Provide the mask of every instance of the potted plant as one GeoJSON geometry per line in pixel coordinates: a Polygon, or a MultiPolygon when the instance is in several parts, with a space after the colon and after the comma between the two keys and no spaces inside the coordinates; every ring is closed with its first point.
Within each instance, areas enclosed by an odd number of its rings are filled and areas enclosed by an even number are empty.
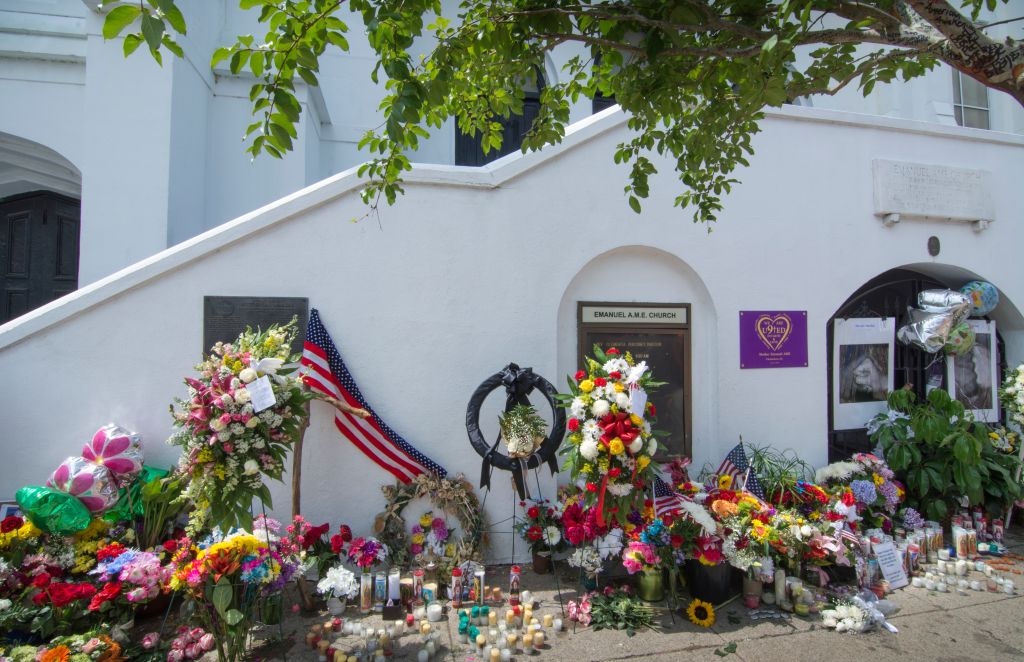
{"type": "Polygon", "coordinates": [[[339,565],[327,570],[324,577],[317,583],[317,591],[325,597],[328,609],[332,615],[340,615],[344,610],[348,600],[355,598],[359,591],[359,583],[353,573],[343,566],[339,565]]]}
{"type": "Polygon", "coordinates": [[[533,569],[538,574],[548,574],[551,570],[551,559],[552,553],[564,551],[565,546],[561,530],[561,517],[549,500],[545,499],[540,501],[520,502],[520,506],[525,509],[525,517],[517,521],[515,528],[520,537],[527,542],[530,547],[533,559],[533,569]]]}

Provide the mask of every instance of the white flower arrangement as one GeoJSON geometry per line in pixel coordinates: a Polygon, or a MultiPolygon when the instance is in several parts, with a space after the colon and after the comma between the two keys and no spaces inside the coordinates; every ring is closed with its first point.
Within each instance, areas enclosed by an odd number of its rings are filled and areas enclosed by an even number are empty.
{"type": "Polygon", "coordinates": [[[820,484],[825,484],[831,481],[845,481],[853,475],[863,472],[863,467],[859,463],[846,461],[841,461],[830,464],[817,470],[815,477],[815,483],[820,484]]]}
{"type": "Polygon", "coordinates": [[[518,405],[509,411],[502,414],[499,418],[499,425],[502,436],[506,442],[508,455],[517,458],[527,457],[533,454],[542,443],[547,433],[547,424],[531,405],[518,405]]]}
{"type": "Polygon", "coordinates": [[[717,530],[717,525],[714,519],[708,511],[696,501],[684,501],[679,504],[687,516],[701,526],[706,535],[714,535],[717,530]]]}
{"type": "Polygon", "coordinates": [[[586,546],[575,549],[568,559],[568,562],[571,567],[578,568],[587,575],[593,577],[600,573],[602,566],[602,558],[596,547],[586,546]]]}
{"type": "Polygon", "coordinates": [[[353,573],[341,565],[331,568],[327,570],[325,577],[318,582],[317,589],[319,593],[331,596],[337,598],[342,598],[351,599],[357,597],[359,590],[359,585],[353,573]]]}
{"type": "Polygon", "coordinates": [[[858,633],[865,632],[873,626],[873,621],[867,611],[853,604],[838,604],[835,608],[822,611],[822,622],[825,627],[834,629],[838,632],[849,632],[858,633]]]}
{"type": "Polygon", "coordinates": [[[544,540],[549,547],[553,547],[561,541],[561,533],[557,526],[549,526],[544,529],[544,540]]]}

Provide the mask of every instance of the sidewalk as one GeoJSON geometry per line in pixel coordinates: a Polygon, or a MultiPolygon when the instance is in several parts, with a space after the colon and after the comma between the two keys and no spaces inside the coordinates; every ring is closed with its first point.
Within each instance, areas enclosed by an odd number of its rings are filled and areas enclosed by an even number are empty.
{"type": "MultiPolygon", "coordinates": [[[[750,620],[747,609],[737,600],[718,610],[716,624],[707,630],[693,625],[684,616],[664,614],[659,632],[644,631],[631,638],[622,632],[577,628],[575,634],[566,618],[566,633],[547,633],[550,643],[540,653],[513,655],[513,660],[555,661],[640,660],[690,661],[732,659],[738,662],[788,662],[834,660],[863,660],[873,662],[908,659],[976,662],[984,660],[1024,659],[1024,575],[1012,575],[1017,585],[1017,595],[970,591],[965,595],[933,592],[909,586],[888,596],[901,610],[889,620],[899,631],[898,635],[881,630],[865,634],[837,633],[822,626],[818,615],[805,618],[750,620]]],[[[284,624],[285,641],[262,653],[272,659],[317,661],[317,653],[304,645],[305,634],[313,623],[323,623],[329,617],[289,615],[284,624]]],[[[560,614],[554,575],[537,576],[524,568],[523,587],[532,591],[541,604],[534,612],[538,618],[547,613],[560,614]]],[[[472,647],[457,643],[457,618],[440,621],[443,649],[433,660],[452,662],[479,660],[472,647]]],[[[405,634],[396,646],[394,660],[415,660],[421,636],[405,634]]],[[[575,599],[579,582],[564,575],[562,600],[575,599]]],[[[1024,553],[1024,537],[1018,527],[1008,541],[1011,552],[1024,553]]],[[[345,615],[379,628],[384,625],[377,615],[362,619],[350,608],[345,615]]],[[[487,579],[501,586],[507,567],[495,567],[487,579]]],[[[355,649],[356,637],[342,637],[339,646],[344,650],[355,649]]],[[[971,572],[968,579],[983,577],[982,573],[971,572]]],[[[563,574],[567,569],[562,563],[558,566],[563,574]]]]}

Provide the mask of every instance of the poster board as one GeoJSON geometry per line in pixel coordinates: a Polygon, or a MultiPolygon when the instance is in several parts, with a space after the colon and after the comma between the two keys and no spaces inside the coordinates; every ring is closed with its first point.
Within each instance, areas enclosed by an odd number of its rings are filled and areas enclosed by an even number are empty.
{"type": "Polygon", "coordinates": [[[834,322],[832,393],[833,429],[842,430],[865,428],[872,417],[887,410],[887,393],[894,389],[895,317],[879,318],[837,318],[834,322]]]}
{"type": "Polygon", "coordinates": [[[958,356],[947,356],[946,365],[950,396],[964,404],[965,408],[973,413],[976,420],[991,423],[997,423],[1000,415],[998,393],[1000,384],[999,375],[996,321],[969,319],[967,323],[975,335],[975,342],[971,349],[958,356]]]}

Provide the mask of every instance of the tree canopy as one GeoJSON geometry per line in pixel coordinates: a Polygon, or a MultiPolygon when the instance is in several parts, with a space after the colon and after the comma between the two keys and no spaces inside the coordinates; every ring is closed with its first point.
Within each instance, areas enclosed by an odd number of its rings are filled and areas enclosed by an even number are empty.
{"type": "MultiPolygon", "coordinates": [[[[625,190],[630,206],[639,213],[655,169],[653,154],[672,159],[682,186],[674,204],[693,210],[693,221],[714,221],[739,166],[745,166],[765,110],[799,97],[834,94],[854,82],[867,95],[877,83],[916,78],[942,62],[1024,104],[1024,46],[1017,38],[995,39],[987,32],[997,25],[1024,20],[1020,17],[985,24],[981,16],[1009,0],[964,0],[959,7],[943,0],[710,0],[461,0],[456,16],[444,16],[441,0],[348,0],[348,7],[361,16],[366,37],[377,56],[372,79],[385,82],[381,127],[366,134],[359,145],[371,155],[359,172],[369,180],[361,195],[368,203],[393,202],[401,190],[401,176],[411,167],[409,155],[431,132],[453,117],[465,133],[480,132],[484,151],[501,147],[501,118],[523,111],[523,83],[544,67],[546,54],[567,43],[581,44],[558,78],[540,91],[540,109],[522,145],[528,151],[563,139],[572,102],[600,94],[614,99],[628,115],[629,138],[616,146],[614,159],[631,167],[625,190]]],[[[318,86],[319,60],[329,47],[347,51],[349,27],[341,18],[344,0],[239,0],[240,7],[258,12],[264,36],[240,35],[235,43],[215,50],[211,66],[225,62],[233,73],[249,71],[257,78],[250,95],[254,120],[246,130],[249,152],[280,157],[291,149],[302,110],[296,94],[296,80],[318,86]]],[[[186,32],[186,19],[173,0],[142,0],[114,7],[105,18],[104,35],[108,40],[122,35],[126,56],[144,44],[158,62],[164,49],[182,55],[173,35],[186,32]]]]}

